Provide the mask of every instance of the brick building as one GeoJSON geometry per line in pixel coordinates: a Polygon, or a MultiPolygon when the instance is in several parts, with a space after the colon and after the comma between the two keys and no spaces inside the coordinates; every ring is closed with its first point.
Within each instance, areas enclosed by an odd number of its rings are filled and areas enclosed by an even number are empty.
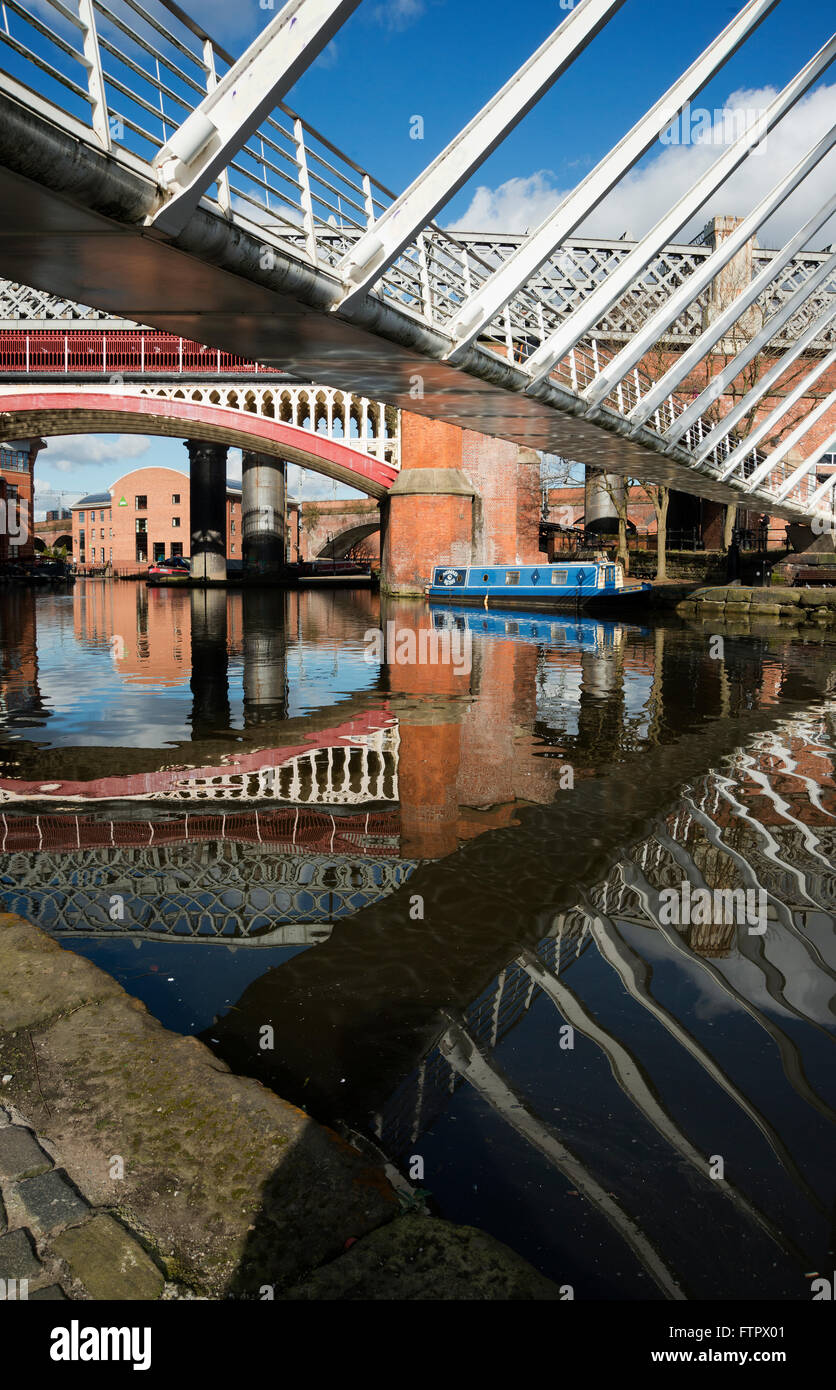
{"type": "Polygon", "coordinates": [[[4,503],[3,517],[14,508],[14,525],[8,525],[0,541],[0,562],[32,560],[35,554],[33,519],[34,465],[39,449],[45,446],[45,440],[33,438],[0,444],[0,496],[4,503]]]}
{"type": "MultiPolygon", "coordinates": [[[[179,556],[190,557],[190,536],[189,475],[167,467],[150,467],[136,470],[121,477],[105,491],[82,498],[72,508],[73,555],[80,569],[110,565],[115,570],[134,570],[164,557],[179,556]]],[[[228,480],[226,506],[226,556],[233,562],[241,560],[241,485],[228,480]]]]}

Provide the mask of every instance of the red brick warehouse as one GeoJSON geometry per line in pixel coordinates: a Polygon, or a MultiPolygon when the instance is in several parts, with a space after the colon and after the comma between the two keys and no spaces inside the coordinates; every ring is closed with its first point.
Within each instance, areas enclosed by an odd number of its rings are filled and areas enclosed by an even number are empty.
{"type": "MultiPolygon", "coordinates": [[[[119,478],[105,491],[82,498],[72,506],[73,554],[80,568],[99,568],[110,565],[114,570],[129,570],[169,556],[190,556],[190,526],[189,475],[170,468],[154,466],[135,470],[119,478]]],[[[228,480],[226,498],[226,554],[233,561],[241,559],[241,485],[228,480]]]]}

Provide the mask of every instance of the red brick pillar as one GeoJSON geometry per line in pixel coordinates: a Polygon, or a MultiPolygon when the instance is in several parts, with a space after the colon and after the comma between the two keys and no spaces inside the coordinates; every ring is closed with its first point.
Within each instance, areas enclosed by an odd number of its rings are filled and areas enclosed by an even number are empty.
{"type": "Polygon", "coordinates": [[[507,441],[405,412],[402,417],[402,470],[383,507],[381,584],[385,592],[405,595],[422,593],[436,564],[447,563],[457,566],[473,564],[532,563],[539,562],[540,474],[538,453],[507,441]]]}
{"type": "Polygon", "coordinates": [[[462,430],[455,426],[403,412],[401,430],[402,470],[380,510],[387,513],[382,529],[381,586],[385,592],[406,595],[421,595],[430,579],[434,565],[445,562],[461,566],[472,562],[474,487],[462,470],[462,430]]]}

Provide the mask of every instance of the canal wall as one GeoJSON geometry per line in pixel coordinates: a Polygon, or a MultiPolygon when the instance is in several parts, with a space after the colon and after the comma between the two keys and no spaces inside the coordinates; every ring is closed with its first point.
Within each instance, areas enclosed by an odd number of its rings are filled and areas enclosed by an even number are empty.
{"type": "Polygon", "coordinates": [[[792,589],[780,587],[758,588],[732,585],[698,588],[675,604],[675,612],[680,616],[688,618],[722,618],[728,621],[751,620],[770,620],[798,627],[826,628],[836,625],[836,588],[806,588],[792,589]]]}
{"type": "Polygon", "coordinates": [[[28,1297],[137,1300],[184,1297],[274,1299],[559,1299],[560,1291],[518,1256],[485,1233],[412,1212],[415,1201],[398,1195],[380,1166],[254,1079],[237,1076],[200,1041],[169,1032],[109,976],[20,917],[0,913],[0,1279],[26,1280],[28,1297]]]}

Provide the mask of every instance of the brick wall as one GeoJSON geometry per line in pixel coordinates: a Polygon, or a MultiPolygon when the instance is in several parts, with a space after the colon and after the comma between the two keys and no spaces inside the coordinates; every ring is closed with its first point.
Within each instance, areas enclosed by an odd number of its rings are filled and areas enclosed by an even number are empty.
{"type": "MultiPolygon", "coordinates": [[[[73,556],[81,564],[80,531],[84,532],[84,562],[87,566],[111,563],[114,569],[132,569],[153,559],[156,545],[168,557],[175,553],[190,556],[190,536],[189,475],[169,468],[151,467],[136,470],[118,479],[109,490],[112,501],[97,503],[95,507],[74,507],[72,516],[73,556]],[[137,521],[145,522],[145,532],[141,532],[146,560],[137,561],[137,521]],[[147,505],[143,508],[137,506],[138,497],[145,497],[147,505]]],[[[241,508],[240,493],[227,494],[226,517],[227,557],[241,560],[241,508]]]]}

